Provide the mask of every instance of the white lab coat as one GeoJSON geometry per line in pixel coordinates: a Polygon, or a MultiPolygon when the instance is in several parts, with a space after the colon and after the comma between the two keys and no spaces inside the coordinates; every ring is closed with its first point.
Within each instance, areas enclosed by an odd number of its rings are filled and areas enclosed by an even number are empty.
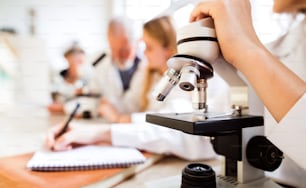
{"type": "MultiPolygon", "coordinates": [[[[143,74],[145,74],[145,62],[140,60],[138,67],[133,76],[130,84],[130,88],[124,92],[120,76],[118,70],[120,68],[113,63],[110,54],[107,54],[104,58],[95,68],[92,82],[90,84],[90,90],[95,93],[95,92],[99,93],[110,101],[120,113],[130,114],[131,113],[139,110],[138,101],[142,86],[138,83],[144,78],[143,74]]],[[[132,66],[133,62],[131,61],[126,64],[125,67],[120,67],[125,69],[132,66]]]]}
{"type": "Polygon", "coordinates": [[[54,78],[53,89],[53,90],[58,92],[59,94],[60,92],[60,102],[65,102],[70,99],[74,97],[75,97],[75,91],[80,88],[81,88],[83,84],[81,80],[76,81],[74,84],[66,82],[62,76],[58,75],[54,78]]]}
{"type": "Polygon", "coordinates": [[[66,81],[65,81],[64,77],[59,74],[61,73],[56,73],[56,74],[53,79],[52,88],[53,86],[52,90],[60,93],[61,97],[60,102],[65,102],[70,99],[74,97],[75,97],[75,91],[80,88],[85,89],[88,84],[92,78],[93,69],[91,64],[84,62],[83,64],[78,66],[78,80],[74,83],[69,83],[66,81]]]}
{"type": "MultiPolygon", "coordinates": [[[[216,155],[208,138],[203,136],[197,136],[184,133],[180,131],[148,123],[146,123],[144,113],[134,113],[132,116],[132,124],[115,124],[111,125],[112,145],[134,147],[155,153],[166,154],[172,154],[185,159],[189,160],[210,159],[215,157],[216,155]]],[[[158,102],[150,95],[155,85],[154,83],[148,98],[149,102],[148,111],[153,112],[192,112],[191,98],[191,94],[181,90],[177,85],[166,98],[164,102],[158,102]]],[[[215,95],[211,94],[217,98],[218,93],[228,93],[228,89],[224,83],[220,85],[218,78],[211,80],[211,89],[208,88],[208,92],[211,91],[216,92],[215,95]]],[[[228,104],[228,98],[222,96],[223,104],[228,104]]],[[[155,75],[155,84],[160,78],[160,76],[155,75]]]]}
{"type": "Polygon", "coordinates": [[[88,86],[87,85],[90,81],[91,79],[92,69],[91,65],[87,64],[85,64],[80,67],[79,68],[78,72],[79,70],[80,79],[78,80],[73,84],[66,81],[65,80],[62,76],[58,74],[54,79],[53,88],[54,86],[53,90],[58,92],[60,93],[59,98],[59,102],[63,103],[64,105],[64,111],[66,114],[70,114],[74,109],[76,105],[76,103],[80,103],[81,105],[79,111],[78,109],[78,114],[82,114],[85,111],[89,111],[94,117],[96,113],[97,104],[98,100],[96,98],[82,97],[76,97],[75,92],[76,90],[81,88],[85,91],[88,86]]]}
{"type": "MultiPolygon", "coordinates": [[[[278,179],[282,179],[281,181],[300,187],[304,187],[306,184],[306,151],[305,147],[306,139],[306,94],[304,94],[294,106],[278,124],[267,110],[265,112],[265,133],[269,140],[282,150],[286,155],[281,166],[277,171],[270,174],[278,179]]],[[[306,18],[300,25],[293,29],[276,41],[268,45],[268,47],[273,54],[281,60],[284,64],[306,82],[306,18]]]]}

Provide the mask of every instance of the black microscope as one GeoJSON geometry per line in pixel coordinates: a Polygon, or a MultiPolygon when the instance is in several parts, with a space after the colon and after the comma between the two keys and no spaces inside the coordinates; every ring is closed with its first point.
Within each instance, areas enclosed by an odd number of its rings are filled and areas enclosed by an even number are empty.
{"type": "MultiPolygon", "coordinates": [[[[264,120],[262,115],[263,107],[261,102],[241,74],[221,57],[213,21],[210,17],[194,22],[178,30],[177,35],[177,40],[178,54],[170,58],[167,63],[169,68],[155,89],[154,94],[157,100],[162,101],[165,99],[173,87],[178,84],[181,89],[193,93],[192,104],[195,112],[189,113],[147,114],[146,121],[152,123],[185,132],[190,134],[210,137],[211,142],[216,152],[223,157],[221,174],[217,176],[216,181],[213,187],[237,187],[241,188],[248,187],[281,187],[265,176],[264,171],[273,171],[279,167],[283,157],[283,153],[264,136],[264,120]],[[232,87],[231,91],[232,112],[225,114],[209,112],[206,102],[206,96],[207,80],[213,76],[215,71],[232,87]]],[[[195,166],[194,169],[201,171],[206,171],[206,168],[195,166]]],[[[202,185],[189,187],[204,187],[202,185]]]]}

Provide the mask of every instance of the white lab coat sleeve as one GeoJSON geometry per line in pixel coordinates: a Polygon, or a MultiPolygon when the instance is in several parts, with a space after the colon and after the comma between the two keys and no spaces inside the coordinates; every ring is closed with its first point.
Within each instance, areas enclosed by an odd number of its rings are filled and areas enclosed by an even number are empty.
{"type": "Polygon", "coordinates": [[[174,130],[169,128],[163,127],[148,123],[142,122],[144,123],[122,124],[114,124],[111,126],[112,144],[116,146],[122,146],[133,147],[150,152],[161,154],[171,154],[187,160],[198,160],[211,159],[217,156],[216,155],[210,142],[206,137],[202,136],[189,135],[180,131],[174,130]]]}
{"type": "Polygon", "coordinates": [[[130,115],[131,119],[131,122],[136,123],[140,123],[145,122],[147,112],[140,112],[138,113],[134,113],[130,115]]]}
{"type": "MultiPolygon", "coordinates": [[[[306,94],[304,94],[280,122],[278,123],[274,121],[273,124],[269,124],[269,129],[266,129],[266,135],[270,141],[286,154],[301,167],[306,170],[306,151],[305,147],[306,139],[306,98],[306,94]]],[[[272,122],[271,118],[269,122],[272,122]]]]}
{"type": "Polygon", "coordinates": [[[182,113],[191,112],[193,111],[192,107],[192,103],[191,92],[182,91],[178,86],[173,88],[169,95],[166,97],[164,101],[158,101],[152,96],[152,92],[151,91],[148,95],[150,102],[148,109],[148,111],[156,112],[161,113],[182,113]]]}
{"type": "MultiPolygon", "coordinates": [[[[170,99],[172,100],[166,101],[164,103],[164,107],[159,110],[157,110],[157,112],[162,113],[182,113],[191,112],[193,111],[191,103],[191,99],[179,97],[175,98],[170,99]]],[[[183,90],[182,92],[184,92],[183,90]]]]}

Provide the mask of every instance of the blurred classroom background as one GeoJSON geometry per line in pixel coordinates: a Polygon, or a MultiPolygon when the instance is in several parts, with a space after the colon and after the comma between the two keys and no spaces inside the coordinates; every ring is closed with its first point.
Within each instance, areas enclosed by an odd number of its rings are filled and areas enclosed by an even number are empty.
{"type": "MultiPolygon", "coordinates": [[[[141,27],[142,23],[154,17],[164,14],[171,14],[174,18],[178,28],[188,23],[190,13],[194,6],[199,0],[98,0],[67,0],[63,1],[57,0],[26,0],[22,1],[14,0],[0,0],[0,109],[7,104],[18,104],[45,105],[49,103],[51,99],[50,94],[51,81],[53,76],[61,69],[67,66],[62,53],[75,41],[85,50],[88,61],[92,61],[93,54],[107,49],[106,32],[106,28],[108,21],[115,15],[126,16],[136,21],[135,29],[141,27]]],[[[265,43],[271,41],[284,32],[284,29],[291,20],[286,17],[280,17],[272,13],[271,8],[273,0],[253,0],[253,17],[256,30],[261,40],[265,43]]]]}

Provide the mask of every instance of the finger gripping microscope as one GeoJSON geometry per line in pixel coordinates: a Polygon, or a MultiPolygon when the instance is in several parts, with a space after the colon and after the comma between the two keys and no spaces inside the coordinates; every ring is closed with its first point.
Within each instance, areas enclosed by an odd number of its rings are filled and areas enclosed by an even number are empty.
{"type": "Polygon", "coordinates": [[[217,187],[280,187],[264,176],[264,171],[272,171],[276,169],[280,166],[283,156],[282,152],[268,140],[264,136],[264,131],[263,127],[264,123],[263,117],[258,112],[258,106],[262,106],[252,89],[242,90],[247,93],[246,99],[240,94],[232,97],[233,108],[232,113],[222,115],[210,113],[206,101],[207,80],[213,77],[215,71],[227,82],[229,86],[235,88],[242,87],[251,88],[239,72],[221,57],[217,38],[214,27],[214,21],[210,18],[207,18],[191,23],[177,31],[177,45],[178,53],[172,57],[167,62],[168,68],[163,77],[157,85],[153,93],[154,97],[162,102],[177,84],[183,91],[192,92],[192,105],[195,111],[191,113],[146,114],[146,121],[152,123],[185,132],[190,134],[210,137],[211,142],[216,152],[224,157],[221,171],[216,181],[217,187]],[[244,102],[238,102],[237,98],[243,98],[244,102]],[[248,112],[244,113],[244,108],[248,108],[248,112]],[[258,115],[250,115],[253,112],[258,115]]]}

